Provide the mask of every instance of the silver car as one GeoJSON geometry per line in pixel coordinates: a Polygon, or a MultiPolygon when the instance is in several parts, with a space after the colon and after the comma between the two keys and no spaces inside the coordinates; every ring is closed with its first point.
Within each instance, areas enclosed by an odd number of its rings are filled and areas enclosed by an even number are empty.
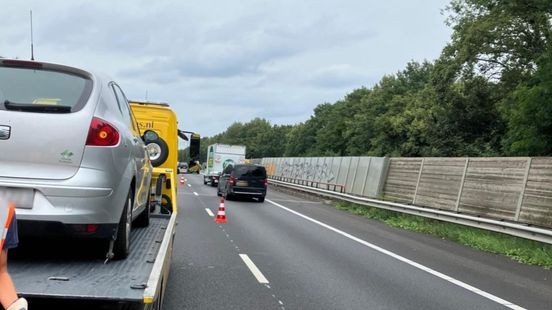
{"type": "Polygon", "coordinates": [[[0,191],[16,203],[16,212],[21,232],[42,235],[66,235],[104,238],[110,241],[108,255],[123,258],[129,254],[131,224],[145,226],[149,225],[149,192],[152,168],[142,137],[122,89],[110,78],[72,67],[48,63],[0,58],[0,191]]]}

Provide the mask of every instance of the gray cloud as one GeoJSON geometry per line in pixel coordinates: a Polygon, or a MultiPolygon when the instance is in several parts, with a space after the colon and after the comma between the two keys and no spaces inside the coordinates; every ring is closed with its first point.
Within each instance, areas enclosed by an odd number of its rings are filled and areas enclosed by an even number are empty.
{"type": "Polygon", "coordinates": [[[29,8],[33,9],[35,32],[35,53],[40,60],[56,62],[103,71],[116,79],[129,98],[144,100],[147,91],[149,100],[169,102],[177,112],[182,126],[208,136],[221,132],[234,121],[246,122],[260,116],[276,124],[292,124],[308,119],[316,105],[341,99],[355,88],[374,85],[383,75],[402,70],[409,60],[435,59],[452,32],[444,24],[440,11],[449,0],[396,0],[380,1],[296,0],[186,1],[170,1],[122,0],[118,1],[84,0],[80,1],[58,0],[4,0],[0,14],[3,24],[0,30],[0,56],[29,58],[29,8]]]}

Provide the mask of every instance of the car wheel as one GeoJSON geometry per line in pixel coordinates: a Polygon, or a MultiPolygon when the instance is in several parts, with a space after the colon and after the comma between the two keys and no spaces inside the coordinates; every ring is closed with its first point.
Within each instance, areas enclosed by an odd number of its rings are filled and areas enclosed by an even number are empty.
{"type": "Polygon", "coordinates": [[[132,190],[130,190],[128,194],[118,227],[117,232],[116,239],[114,243],[113,251],[116,259],[124,259],[129,255],[130,251],[130,237],[132,217],[132,190]]]}
{"type": "Polygon", "coordinates": [[[150,220],[150,208],[149,203],[150,195],[150,191],[149,189],[148,193],[146,205],[144,209],[140,215],[136,218],[135,223],[137,227],[145,227],[149,226],[150,220]]]}
{"type": "Polygon", "coordinates": [[[157,167],[161,165],[167,160],[169,151],[167,144],[163,139],[159,138],[159,139],[151,141],[147,143],[147,147],[150,151],[148,152],[150,155],[151,164],[155,167],[157,167]]]}
{"type": "Polygon", "coordinates": [[[227,200],[231,200],[232,198],[231,194],[228,193],[228,190],[226,190],[223,194],[224,199],[227,200]]]}
{"type": "Polygon", "coordinates": [[[264,202],[265,198],[264,195],[263,197],[259,197],[258,200],[259,204],[260,203],[264,202]]]}

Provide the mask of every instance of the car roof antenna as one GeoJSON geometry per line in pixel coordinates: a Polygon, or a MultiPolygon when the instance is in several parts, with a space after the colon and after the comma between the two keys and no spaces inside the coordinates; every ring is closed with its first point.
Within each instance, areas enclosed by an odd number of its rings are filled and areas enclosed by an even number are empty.
{"type": "Polygon", "coordinates": [[[33,29],[32,10],[30,10],[30,22],[31,38],[31,60],[34,60],[34,55],[33,38],[33,29]]]}

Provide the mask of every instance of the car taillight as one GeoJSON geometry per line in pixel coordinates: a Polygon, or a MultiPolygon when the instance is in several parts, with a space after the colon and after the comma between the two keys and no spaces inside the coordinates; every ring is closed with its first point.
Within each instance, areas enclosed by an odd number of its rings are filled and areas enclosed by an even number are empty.
{"type": "Polygon", "coordinates": [[[268,185],[268,180],[267,179],[263,179],[264,188],[265,187],[269,186],[268,185]]]}
{"type": "Polygon", "coordinates": [[[233,186],[235,185],[235,178],[234,176],[230,176],[229,180],[229,184],[233,186]]]}
{"type": "Polygon", "coordinates": [[[94,117],[91,122],[86,143],[86,145],[91,146],[113,146],[119,143],[120,136],[118,130],[110,124],[100,118],[94,117]]]}

